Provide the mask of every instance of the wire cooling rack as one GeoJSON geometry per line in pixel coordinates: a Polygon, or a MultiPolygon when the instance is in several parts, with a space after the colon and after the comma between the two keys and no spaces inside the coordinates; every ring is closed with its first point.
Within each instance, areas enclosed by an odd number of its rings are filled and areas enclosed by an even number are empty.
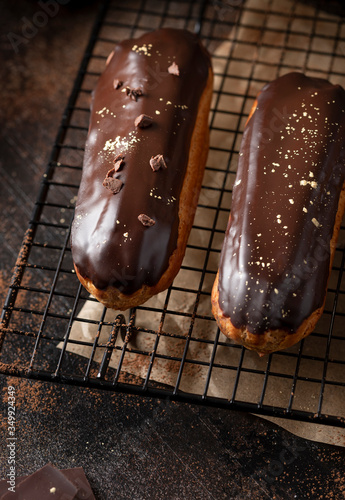
{"type": "Polygon", "coordinates": [[[327,13],[314,4],[308,5],[295,1],[254,0],[202,1],[129,1],[123,2],[105,2],[97,19],[57,136],[29,227],[25,235],[3,310],[0,337],[0,373],[139,394],[253,412],[260,414],[345,426],[345,338],[343,325],[345,313],[344,243],[345,233],[342,226],[329,287],[325,311],[313,334],[293,348],[261,358],[226,339],[219,331],[211,314],[210,293],[217,269],[224,232],[228,218],[239,147],[244,123],[258,91],[265,83],[289,71],[298,70],[313,76],[320,76],[345,86],[345,28],[339,16],[327,13]],[[197,33],[212,54],[215,74],[214,94],[210,116],[211,137],[209,157],[197,212],[182,268],[170,289],[137,308],[121,314],[106,309],[85,292],[74,273],[69,241],[71,225],[81,172],[83,150],[88,128],[90,94],[114,44],[121,39],[137,36],[148,30],[167,26],[186,28],[197,33]]]}

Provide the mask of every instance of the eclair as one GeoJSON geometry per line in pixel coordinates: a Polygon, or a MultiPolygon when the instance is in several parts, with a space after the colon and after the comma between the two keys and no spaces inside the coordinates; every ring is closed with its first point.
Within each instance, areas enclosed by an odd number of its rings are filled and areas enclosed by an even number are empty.
{"type": "Polygon", "coordinates": [[[221,331],[236,342],[262,355],[290,347],[312,332],[324,309],[328,281],[331,272],[337,239],[345,207],[345,92],[341,86],[332,84],[323,79],[308,77],[300,73],[293,72],[285,75],[266,85],[258,95],[246,124],[240,148],[238,167],[233,189],[231,212],[221,253],[218,272],[212,291],[212,311],[221,331]]]}
{"type": "Polygon", "coordinates": [[[213,75],[209,54],[195,35],[185,30],[165,28],[145,34],[139,38],[127,40],[117,44],[109,57],[92,96],[91,114],[82,172],[71,236],[71,244],[74,267],[80,281],[93,296],[107,307],[122,310],[137,306],[170,286],[181,266],[195,213],[208,152],[208,117],[212,92],[213,75]]]}

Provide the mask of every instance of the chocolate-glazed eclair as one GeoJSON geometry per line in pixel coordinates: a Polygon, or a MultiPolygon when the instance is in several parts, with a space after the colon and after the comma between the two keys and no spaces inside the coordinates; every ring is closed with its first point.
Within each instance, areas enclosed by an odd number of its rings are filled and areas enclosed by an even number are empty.
{"type": "Polygon", "coordinates": [[[194,217],[208,152],[208,122],[213,78],[209,55],[196,36],[185,30],[161,29],[134,39],[124,41],[118,44],[108,58],[105,70],[100,77],[92,98],[90,125],[85,151],[82,175],[72,230],[72,254],[76,272],[81,282],[89,292],[107,307],[123,310],[140,304],[170,286],[180,268],[194,217]]]}
{"type": "Polygon", "coordinates": [[[241,144],[237,174],[233,189],[231,213],[221,253],[219,269],[212,292],[213,313],[222,332],[227,336],[248,348],[262,354],[273,352],[291,346],[312,332],[322,313],[338,235],[345,205],[344,181],[345,167],[345,90],[322,79],[307,77],[299,73],[289,73],[266,85],[258,95],[246,124],[241,144]]]}

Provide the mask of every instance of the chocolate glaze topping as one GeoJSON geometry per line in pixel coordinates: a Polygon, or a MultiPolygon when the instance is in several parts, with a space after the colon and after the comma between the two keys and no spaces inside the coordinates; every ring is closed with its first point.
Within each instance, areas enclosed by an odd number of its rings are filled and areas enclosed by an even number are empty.
{"type": "Polygon", "coordinates": [[[114,54],[99,80],[93,96],[91,119],[84,159],[83,170],[72,231],[72,251],[74,261],[81,275],[90,279],[100,290],[112,286],[129,295],[141,288],[143,284],[150,286],[156,285],[167,268],[170,256],[177,247],[179,199],[188,161],[190,142],[197,114],[199,100],[206,85],[210,64],[209,56],[192,33],[183,30],[161,29],[136,39],[123,41],[115,47],[114,54]],[[125,162],[115,176],[124,183],[121,189],[116,195],[102,185],[118,154],[125,155],[125,162]],[[154,172],[150,167],[150,159],[159,153],[163,155],[168,167],[154,172]],[[153,121],[149,128],[135,127],[135,119],[141,115],[152,117],[153,121]],[[144,226],[137,218],[142,213],[156,222],[151,226],[144,226]],[[174,61],[179,66],[180,77],[168,73],[168,69],[174,61]],[[121,86],[113,84],[121,81],[121,86]]]}
{"type": "Polygon", "coordinates": [[[258,97],[255,111],[245,127],[242,141],[237,174],[233,190],[232,210],[223,246],[219,271],[219,306],[236,328],[245,327],[255,335],[271,329],[281,329],[294,333],[304,320],[323,304],[328,279],[330,260],[330,243],[345,172],[345,90],[322,79],[309,78],[299,73],[289,73],[265,86],[258,97]]]}

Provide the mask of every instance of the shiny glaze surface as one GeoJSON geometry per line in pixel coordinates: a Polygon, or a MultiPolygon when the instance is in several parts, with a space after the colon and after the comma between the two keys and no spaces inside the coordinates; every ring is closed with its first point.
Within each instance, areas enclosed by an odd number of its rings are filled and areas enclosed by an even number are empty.
{"type": "Polygon", "coordinates": [[[325,80],[309,78],[300,73],[289,73],[266,85],[259,94],[255,111],[247,123],[243,136],[236,179],[234,184],[231,214],[221,255],[219,274],[219,304],[223,312],[237,328],[245,327],[252,333],[259,334],[270,329],[284,329],[290,332],[295,332],[302,322],[323,304],[329,271],[330,259],[330,246],[340,193],[344,181],[345,147],[345,91],[339,86],[332,85],[325,80]]]}
{"type": "Polygon", "coordinates": [[[123,41],[115,47],[114,54],[100,78],[93,96],[91,119],[84,160],[83,171],[72,231],[72,249],[74,261],[81,275],[90,279],[97,288],[104,289],[110,286],[117,287],[122,293],[130,294],[141,288],[143,284],[154,286],[167,268],[170,256],[177,246],[179,218],[179,198],[187,166],[190,144],[198,109],[199,100],[207,82],[210,64],[209,56],[196,37],[190,32],[167,28],[146,34],[137,39],[123,41]],[[102,185],[108,171],[114,167],[113,161],[119,153],[124,155],[124,163],[114,176],[124,182],[120,192],[114,195],[102,185]],[[168,167],[154,172],[150,165],[150,158],[162,154],[168,167]],[[134,122],[142,114],[152,118],[154,122],[145,128],[137,127],[134,122]],[[143,225],[138,219],[139,214],[144,214],[154,220],[155,224],[149,227],[143,225]],[[168,69],[174,61],[179,67],[179,76],[169,73],[168,69]],[[126,88],[141,89],[143,95],[128,95],[126,88]]]}

